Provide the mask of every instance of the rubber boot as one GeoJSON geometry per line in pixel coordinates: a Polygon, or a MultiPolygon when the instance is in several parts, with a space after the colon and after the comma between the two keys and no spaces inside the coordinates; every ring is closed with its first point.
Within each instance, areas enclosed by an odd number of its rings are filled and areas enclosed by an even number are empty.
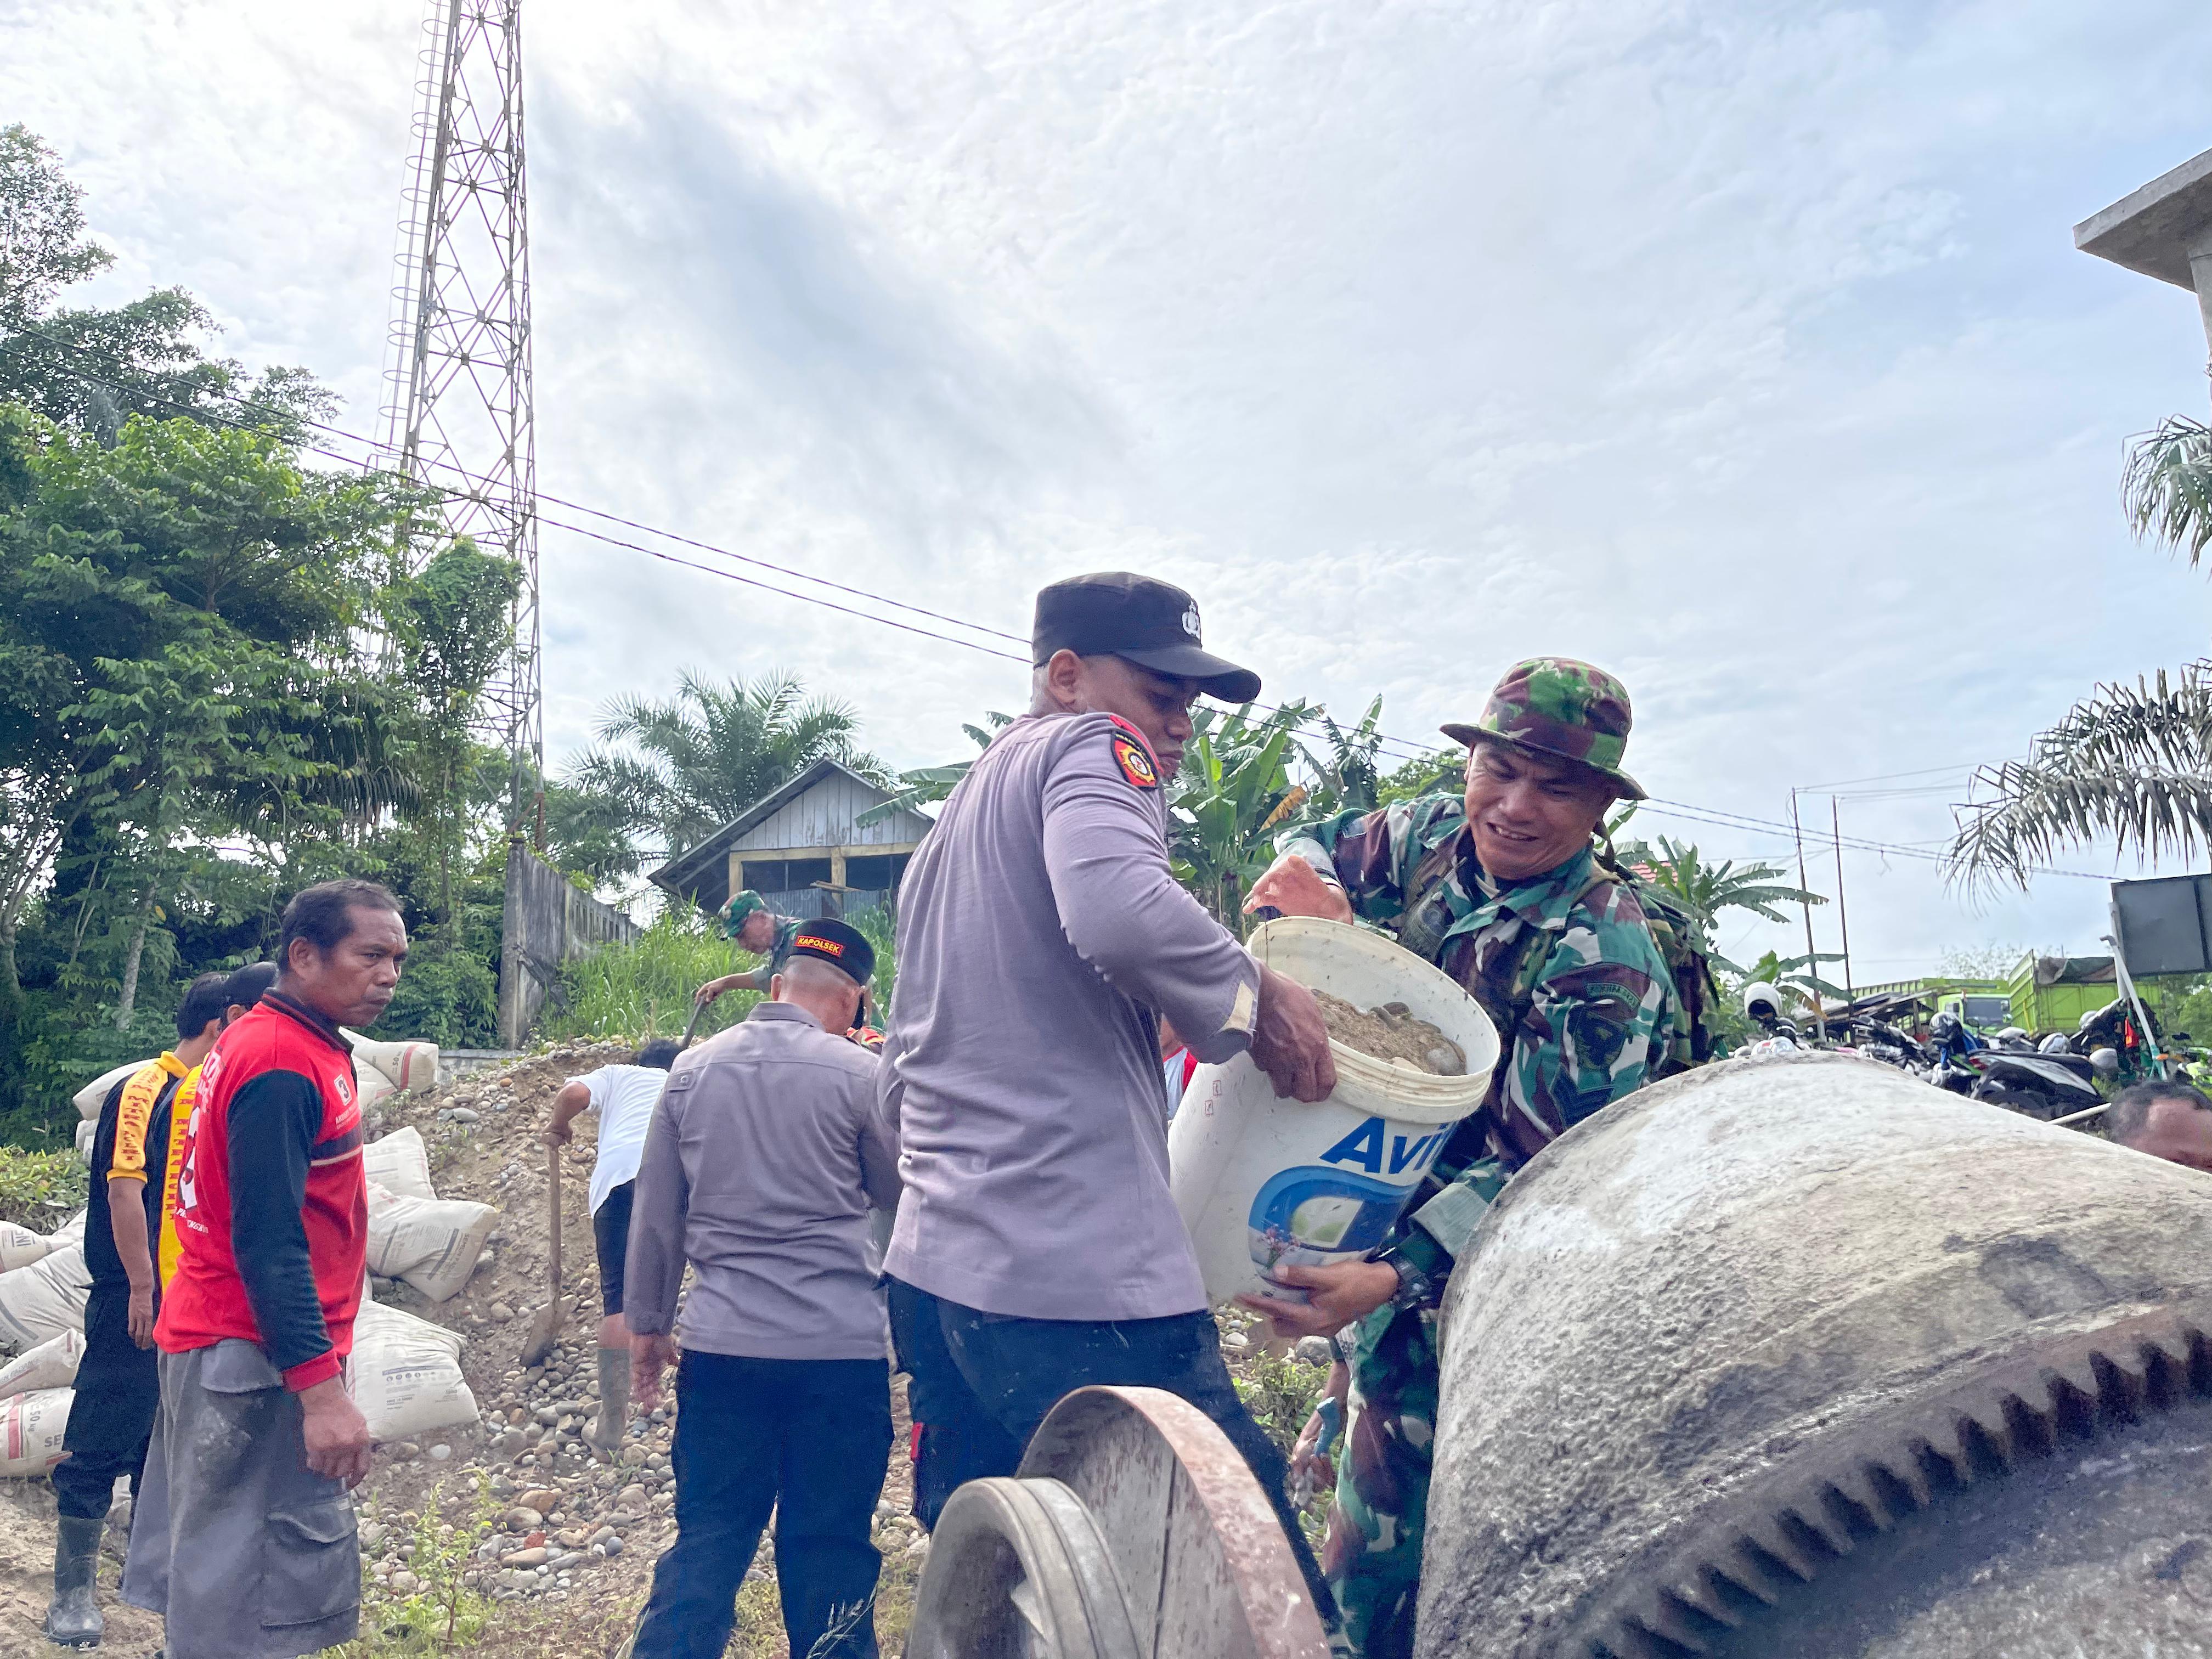
{"type": "Polygon", "coordinates": [[[104,1517],[85,1518],[63,1516],[59,1517],[54,1569],[54,1594],[43,1626],[44,1634],[54,1644],[79,1650],[98,1645],[104,1632],[104,1620],[97,1604],[95,1590],[99,1554],[105,1523],[104,1517]]]}
{"type": "Polygon", "coordinates": [[[611,1455],[620,1448],[627,1423],[632,1358],[628,1350],[602,1347],[598,1352],[599,1413],[587,1436],[591,1445],[611,1455]]]}

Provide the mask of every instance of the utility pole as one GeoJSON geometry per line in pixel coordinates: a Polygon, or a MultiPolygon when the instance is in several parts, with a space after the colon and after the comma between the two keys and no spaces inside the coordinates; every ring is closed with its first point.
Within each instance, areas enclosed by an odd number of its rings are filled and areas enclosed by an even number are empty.
{"type": "Polygon", "coordinates": [[[1837,798],[1832,795],[1832,831],[1833,835],[1838,881],[1838,902],[1842,939],[1843,964],[1847,1000],[1853,997],[1853,983],[1850,963],[1848,927],[1848,916],[1844,890],[1842,843],[1840,836],[1839,811],[1837,798]]]}
{"type": "Polygon", "coordinates": [[[446,538],[466,535],[483,551],[512,559],[521,571],[508,658],[485,689],[482,720],[509,753],[509,837],[519,836],[535,814],[535,840],[543,851],[541,648],[520,0],[428,0],[414,133],[416,146],[402,210],[393,320],[387,349],[382,446],[386,467],[443,495],[437,532],[417,537],[407,553],[411,568],[446,538]]]}
{"type": "MultiPolygon", "coordinates": [[[[1799,814],[1796,788],[1793,787],[1790,793],[1792,823],[1800,874],[1800,892],[1810,894],[1799,814]]],[[[1810,913],[1809,897],[1801,901],[1806,934],[1808,976],[1817,979],[1817,952],[1810,913]]],[[[1811,993],[1815,1018],[1817,1036],[1820,1041],[1826,1042],[1825,1011],[1819,991],[1815,988],[1811,993]]]]}

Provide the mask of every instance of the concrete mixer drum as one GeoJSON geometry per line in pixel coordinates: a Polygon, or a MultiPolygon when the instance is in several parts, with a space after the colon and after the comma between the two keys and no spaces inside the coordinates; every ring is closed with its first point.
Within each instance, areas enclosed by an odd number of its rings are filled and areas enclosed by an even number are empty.
{"type": "Polygon", "coordinates": [[[1417,1644],[1419,1659],[2073,1659],[2075,1655],[2212,1656],[2212,1179],[1929,1088],[1885,1066],[1829,1054],[1730,1061],[1638,1091],[1547,1147],[1502,1196],[1455,1270],[1444,1320],[1443,1381],[1417,1644]]]}

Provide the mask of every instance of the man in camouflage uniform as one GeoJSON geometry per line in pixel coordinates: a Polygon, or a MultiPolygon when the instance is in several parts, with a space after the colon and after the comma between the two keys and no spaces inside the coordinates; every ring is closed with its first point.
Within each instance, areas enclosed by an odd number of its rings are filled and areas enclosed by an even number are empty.
{"type": "Polygon", "coordinates": [[[1312,1306],[1291,1310],[1252,1297],[1285,1335],[1333,1333],[1356,1320],[1358,1334],[1330,1386],[1348,1394],[1347,1419],[1323,1563],[1352,1644],[1367,1659],[1401,1659],[1411,1652],[1438,1383],[1436,1313],[1455,1259],[1506,1180],[1552,1139],[1668,1067],[1675,1021],[1674,980],[1633,891],[1596,868],[1591,841],[1609,804],[1644,793],[1620,769],[1632,716],[1626,692],[1609,674],[1574,660],[1542,657],[1517,664],[1498,684],[1477,724],[1443,728],[1469,748],[1465,798],[1435,793],[1374,812],[1350,812],[1286,834],[1280,860],[1253,889],[1252,908],[1381,924],[1468,988],[1498,1026],[1503,1051],[1481,1108],[1457,1128],[1385,1247],[1369,1262],[1278,1273],[1311,1291],[1312,1306]]]}

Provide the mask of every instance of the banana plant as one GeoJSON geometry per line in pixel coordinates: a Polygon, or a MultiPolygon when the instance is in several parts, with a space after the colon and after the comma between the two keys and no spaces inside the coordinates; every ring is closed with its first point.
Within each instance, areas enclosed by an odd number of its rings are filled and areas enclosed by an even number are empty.
{"type": "Polygon", "coordinates": [[[1224,926],[1241,939],[1245,932],[1243,892],[1273,860],[1270,831],[1294,793],[1287,763],[1299,733],[1317,711],[1302,700],[1284,705],[1255,722],[1249,705],[1224,714],[1207,707],[1194,711],[1194,732],[1170,793],[1169,854],[1177,878],[1224,926]]]}

